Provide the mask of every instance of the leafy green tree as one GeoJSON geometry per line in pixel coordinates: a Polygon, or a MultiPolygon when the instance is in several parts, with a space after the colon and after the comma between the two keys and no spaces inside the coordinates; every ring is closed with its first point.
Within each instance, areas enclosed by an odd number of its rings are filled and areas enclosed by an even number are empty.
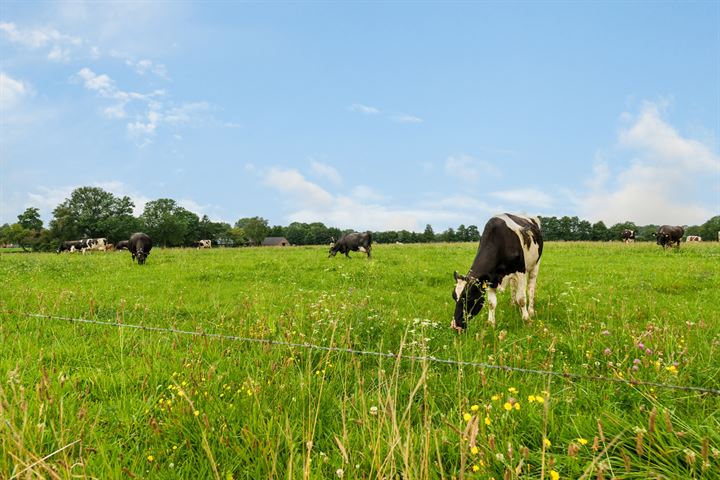
{"type": "Polygon", "coordinates": [[[59,239],[75,239],[85,237],[111,237],[108,231],[109,227],[114,229],[112,240],[124,237],[123,228],[117,223],[132,218],[133,202],[126,196],[118,198],[111,193],[96,187],[81,187],[74,190],[69,197],[54,209],[53,213],[54,219],[49,223],[55,237],[59,239]]]}
{"type": "Polygon", "coordinates": [[[590,239],[594,241],[604,241],[608,240],[608,229],[603,221],[599,221],[592,225],[590,235],[590,239]]]}
{"type": "Polygon", "coordinates": [[[435,240],[435,234],[433,228],[430,224],[426,224],[426,226],[422,235],[422,241],[425,242],[434,242],[435,240]]]}
{"type": "Polygon", "coordinates": [[[39,209],[35,207],[29,207],[22,213],[18,217],[18,223],[24,228],[28,230],[39,232],[43,229],[43,223],[40,217],[39,209]]]}
{"type": "Polygon", "coordinates": [[[255,216],[257,217],[246,218],[242,218],[237,221],[235,226],[243,229],[250,242],[254,245],[260,245],[266,237],[269,230],[268,221],[261,217],[255,216]]]}
{"type": "Polygon", "coordinates": [[[476,225],[469,225],[467,228],[467,233],[468,241],[476,242],[480,240],[481,235],[476,225]]]}
{"type": "Polygon", "coordinates": [[[156,244],[164,246],[180,246],[189,244],[189,239],[196,233],[199,222],[197,215],[179,206],[175,200],[165,198],[152,201],[147,203],[140,218],[143,228],[156,244]]]}
{"type": "Polygon", "coordinates": [[[706,241],[717,241],[719,240],[718,236],[720,231],[720,214],[711,218],[700,227],[700,231],[698,234],[706,241]]]}

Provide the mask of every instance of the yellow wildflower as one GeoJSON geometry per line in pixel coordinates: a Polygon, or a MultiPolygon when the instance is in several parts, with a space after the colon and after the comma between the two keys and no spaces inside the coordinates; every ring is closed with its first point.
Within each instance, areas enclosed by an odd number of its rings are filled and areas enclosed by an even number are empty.
{"type": "Polygon", "coordinates": [[[487,426],[491,425],[491,420],[489,416],[486,416],[484,420],[486,426],[487,424],[487,426]]]}
{"type": "Polygon", "coordinates": [[[173,445],[172,449],[175,450],[177,450],[178,446],[177,448],[177,445],[173,445]]]}
{"type": "Polygon", "coordinates": [[[479,450],[477,446],[473,446],[471,449],[471,453],[474,455],[477,455],[479,452],[479,450]]]}
{"type": "Polygon", "coordinates": [[[559,480],[560,476],[558,472],[554,470],[550,470],[550,476],[551,480],[559,480]]]}
{"type": "Polygon", "coordinates": [[[470,409],[473,412],[477,412],[479,410],[479,406],[475,404],[476,405],[472,405],[470,409]]]}
{"type": "Polygon", "coordinates": [[[513,408],[511,403],[507,402],[505,402],[503,406],[503,408],[507,411],[511,411],[512,409],[513,408]]]}
{"type": "Polygon", "coordinates": [[[200,412],[197,410],[194,411],[194,416],[197,416],[195,417],[199,416],[200,412]]]}
{"type": "Polygon", "coordinates": [[[518,402],[514,404],[515,411],[516,410],[520,410],[521,406],[520,408],[520,403],[518,402]]]}
{"type": "Polygon", "coordinates": [[[518,391],[515,387],[512,387],[508,388],[508,391],[513,394],[517,394],[518,392],[518,391]]]}
{"type": "Polygon", "coordinates": [[[580,437],[582,438],[577,438],[577,442],[582,445],[586,445],[588,442],[588,440],[584,438],[580,437]]]}
{"type": "Polygon", "coordinates": [[[480,469],[481,468],[477,465],[473,465],[472,467],[472,471],[474,472],[478,472],[480,469]]]}
{"type": "Polygon", "coordinates": [[[467,412],[463,414],[463,419],[466,421],[471,421],[469,420],[473,417],[468,413],[467,412]]]}
{"type": "Polygon", "coordinates": [[[528,397],[528,401],[531,402],[535,402],[536,400],[536,399],[535,395],[529,395],[528,397]]]}
{"type": "Polygon", "coordinates": [[[549,447],[552,445],[550,440],[548,438],[544,438],[543,441],[544,446],[549,447]]]}
{"type": "Polygon", "coordinates": [[[675,365],[671,365],[667,367],[666,366],[666,370],[672,374],[677,374],[678,372],[677,368],[675,365]]]}
{"type": "Polygon", "coordinates": [[[147,459],[149,462],[153,462],[155,459],[156,458],[152,455],[148,455],[147,458],[147,459]]]}
{"type": "Polygon", "coordinates": [[[498,395],[494,395],[490,398],[494,401],[498,401],[500,398],[500,396],[498,395]]]}

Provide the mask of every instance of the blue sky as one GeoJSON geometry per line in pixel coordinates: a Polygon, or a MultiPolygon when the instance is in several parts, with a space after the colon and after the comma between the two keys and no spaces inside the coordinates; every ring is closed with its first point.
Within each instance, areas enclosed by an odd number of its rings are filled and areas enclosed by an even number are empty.
{"type": "Polygon", "coordinates": [[[194,212],[232,223],[242,217],[261,215],[274,224],[319,221],[342,228],[422,230],[428,222],[437,230],[463,223],[481,225],[494,213],[506,211],[545,215],[573,215],[607,222],[697,224],[720,212],[720,3],[601,3],[537,2],[380,3],[88,2],[4,2],[0,8],[0,223],[11,222],[28,206],[40,207],[44,219],[76,186],[93,185],[133,198],[140,213],[145,202],[168,196],[194,212]]]}

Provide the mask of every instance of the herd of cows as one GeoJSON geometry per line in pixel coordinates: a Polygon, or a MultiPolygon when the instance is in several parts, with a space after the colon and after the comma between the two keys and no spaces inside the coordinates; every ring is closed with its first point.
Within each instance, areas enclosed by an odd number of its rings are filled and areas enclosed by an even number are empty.
{"type": "MultiPolygon", "coordinates": [[[[485,225],[476,255],[467,274],[463,276],[454,271],[455,285],[452,295],[456,305],[451,326],[459,332],[464,331],[470,318],[478,315],[487,300],[488,306],[488,322],[494,326],[497,301],[497,293],[510,286],[512,301],[520,308],[523,320],[528,321],[533,316],[536,285],[543,248],[543,238],[540,221],[537,217],[506,213],[493,216],[485,225]]],[[[62,242],[56,253],[94,250],[129,249],[134,263],[136,258],[139,265],[144,264],[152,248],[152,241],[148,235],[140,232],[132,235],[129,240],[121,241],[114,245],[108,243],[106,238],[86,239],[62,242]]],[[[372,232],[344,234],[339,240],[332,239],[328,257],[334,257],[338,252],[349,258],[349,251],[361,251],[371,258],[372,232]]],[[[657,244],[664,248],[675,245],[679,247],[685,229],[680,226],[662,225],[654,234],[657,244]]],[[[635,241],[635,231],[625,229],[621,234],[622,241],[627,243],[635,241]]],[[[211,240],[201,240],[193,244],[198,248],[211,248],[211,240]]],[[[699,236],[688,236],[686,242],[703,241],[699,236]]]]}

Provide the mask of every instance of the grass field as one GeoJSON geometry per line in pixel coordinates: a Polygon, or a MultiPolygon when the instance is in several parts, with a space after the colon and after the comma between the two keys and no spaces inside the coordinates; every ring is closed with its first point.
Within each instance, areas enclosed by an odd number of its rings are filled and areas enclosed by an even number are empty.
{"type": "Polygon", "coordinates": [[[328,259],[326,246],[273,249],[153,250],[144,268],[133,265],[127,252],[85,254],[0,254],[0,478],[213,478],[556,478],[720,478],[720,396],[644,385],[570,379],[417,360],[384,358],[29,317],[25,312],[294,342],[539,369],[720,389],[720,246],[716,243],[696,244],[665,251],[653,244],[546,243],[538,282],[537,314],[532,325],[524,324],[506,294],[500,294],[496,328],[487,326],[485,309],[462,336],[451,331],[453,270],[465,273],[473,260],[476,244],[375,245],[371,262],[361,257],[328,259]]]}

